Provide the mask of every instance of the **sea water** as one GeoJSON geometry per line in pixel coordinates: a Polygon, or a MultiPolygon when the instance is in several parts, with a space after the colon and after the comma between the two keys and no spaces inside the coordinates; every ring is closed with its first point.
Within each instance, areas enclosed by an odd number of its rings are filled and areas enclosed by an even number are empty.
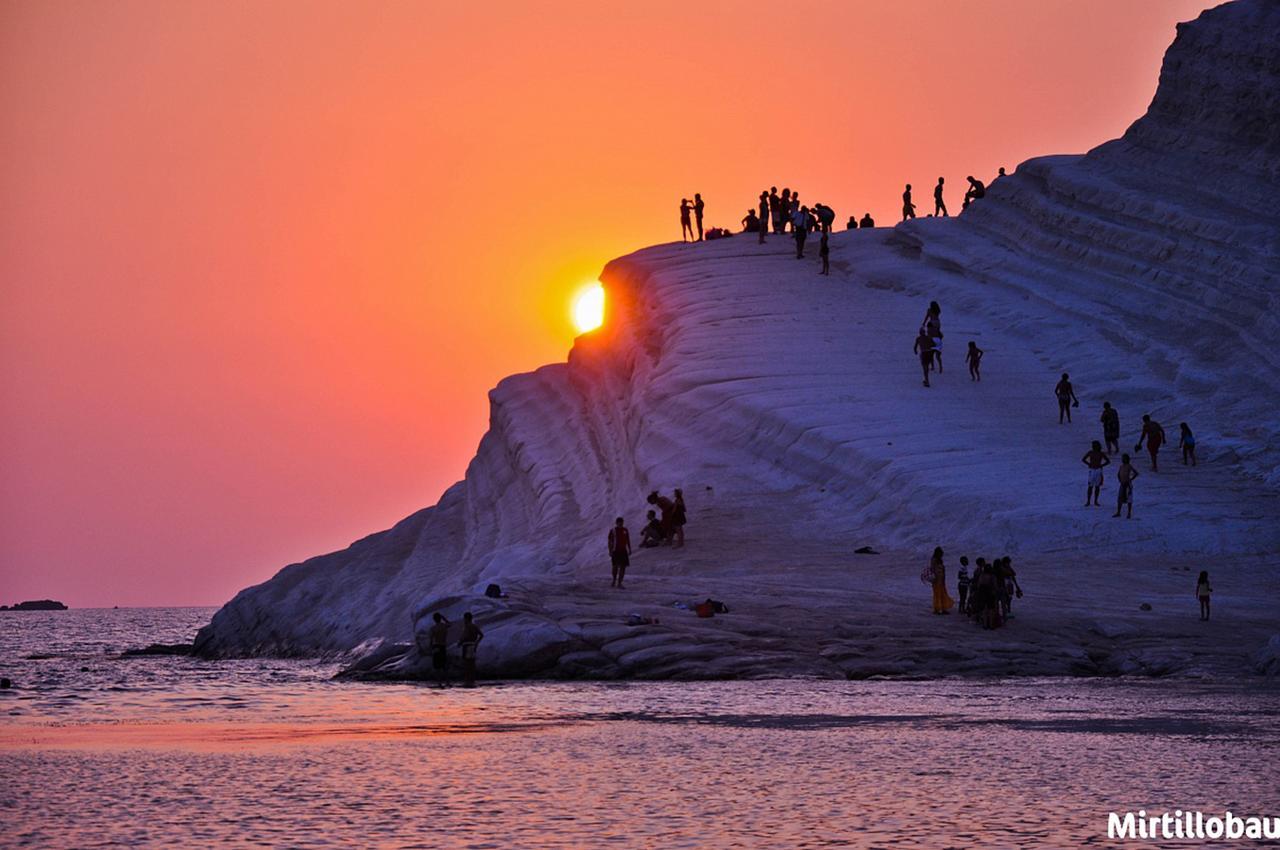
{"type": "MultiPolygon", "coordinates": [[[[16,686],[0,695],[0,846],[9,847],[758,847],[1108,847],[1107,815],[1114,811],[1280,814],[1280,689],[1261,680],[1017,680],[508,683],[442,690],[424,684],[336,682],[334,665],[286,660],[206,661],[180,657],[120,657],[130,647],[187,641],[213,609],[124,609],[0,613],[0,672],[16,686]]],[[[1189,846],[1172,840],[1142,842],[1142,847],[1189,846]]]]}

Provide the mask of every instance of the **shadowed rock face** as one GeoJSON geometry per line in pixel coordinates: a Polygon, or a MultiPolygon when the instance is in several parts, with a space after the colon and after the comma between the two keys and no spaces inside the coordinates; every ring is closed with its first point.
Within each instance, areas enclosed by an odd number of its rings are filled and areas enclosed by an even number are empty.
{"type": "MultiPolygon", "coordinates": [[[[1243,611],[1239,647],[1193,638],[1158,618],[1174,616],[1194,559],[1212,554],[1215,571],[1236,564],[1234,557],[1280,550],[1275,439],[1280,227],[1272,205],[1279,181],[1280,6],[1239,1],[1180,26],[1149,112],[1122,137],[1081,156],[1053,156],[1027,162],[956,219],[914,220],[892,231],[857,231],[832,235],[833,277],[795,260],[787,240],[658,246],[610,263],[602,276],[608,294],[607,324],[577,341],[567,362],[503,380],[491,393],[491,423],[463,480],[435,505],[347,549],[284,568],[274,579],[238,594],[197,637],[196,650],[208,656],[349,654],[361,646],[360,673],[416,677],[426,669],[414,642],[433,609],[455,618],[471,608],[488,635],[481,651],[481,672],[502,675],[755,676],[790,672],[811,675],[1170,672],[1253,665],[1250,654],[1266,644],[1266,611],[1243,611]],[[955,553],[1017,555],[1033,578],[1035,609],[998,643],[968,646],[933,622],[920,623],[917,574],[935,543],[955,553]],[[1121,409],[1123,450],[1132,450],[1139,415],[1151,411],[1174,441],[1161,470],[1175,465],[1177,421],[1190,419],[1199,437],[1202,467],[1139,480],[1139,521],[1080,513],[1084,485],[1079,456],[1101,432],[1095,422],[1104,397],[1121,409]],[[625,515],[637,540],[649,489],[683,487],[691,506],[690,547],[636,555],[626,593],[602,592],[604,533],[616,515],[625,515]],[[946,374],[924,391],[910,352],[915,327],[931,297],[944,303],[946,374]],[[1053,420],[1056,373],[1069,370],[1084,403],[1071,430],[1053,420]],[[730,601],[734,614],[696,623],[671,605],[713,595],[730,601]],[[1097,627],[1101,611],[1110,622],[1128,622],[1137,588],[1157,604],[1133,634],[1097,627]],[[970,338],[987,350],[982,384],[969,384],[963,346],[970,338]],[[479,593],[492,580],[509,592],[507,600],[481,600],[479,593]],[[660,627],[628,627],[629,612],[662,618],[660,627]],[[869,542],[886,555],[857,560],[852,551],[869,542]]],[[[1263,558],[1240,558],[1238,580],[1260,589],[1276,585],[1278,571],[1263,558]]]]}

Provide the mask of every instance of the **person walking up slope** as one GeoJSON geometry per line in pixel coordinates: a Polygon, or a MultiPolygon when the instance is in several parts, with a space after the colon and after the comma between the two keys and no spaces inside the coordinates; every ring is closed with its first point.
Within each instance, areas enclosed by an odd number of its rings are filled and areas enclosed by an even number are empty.
{"type": "Polygon", "coordinates": [[[1186,422],[1180,423],[1180,447],[1182,451],[1182,460],[1184,465],[1187,465],[1189,460],[1191,466],[1197,466],[1195,452],[1196,440],[1194,435],[1186,422]]]}
{"type": "Polygon", "coordinates": [[[935,208],[935,216],[948,217],[947,209],[943,198],[944,178],[940,176],[934,190],[935,208]]]}
{"type": "Polygon", "coordinates": [[[1159,423],[1151,419],[1150,415],[1144,414],[1142,418],[1143,426],[1138,443],[1135,447],[1135,451],[1141,451],[1145,439],[1153,473],[1158,471],[1158,452],[1160,448],[1166,441],[1166,436],[1163,428],[1159,423]]]}

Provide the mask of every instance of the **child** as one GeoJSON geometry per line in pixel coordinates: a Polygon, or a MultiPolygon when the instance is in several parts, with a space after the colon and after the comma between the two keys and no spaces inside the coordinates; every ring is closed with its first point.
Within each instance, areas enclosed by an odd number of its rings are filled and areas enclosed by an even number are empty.
{"type": "Polygon", "coordinates": [[[829,254],[828,231],[824,228],[821,238],[819,252],[822,264],[821,275],[829,275],[829,254]]]}
{"type": "Polygon", "coordinates": [[[1182,451],[1183,464],[1187,465],[1189,460],[1191,466],[1196,466],[1195,448],[1196,442],[1194,435],[1186,422],[1180,424],[1181,437],[1180,435],[1180,447],[1182,451]]]}
{"type": "Polygon", "coordinates": [[[1128,505],[1127,518],[1132,518],[1132,489],[1133,481],[1140,475],[1132,465],[1129,454],[1122,454],[1120,467],[1117,471],[1117,478],[1119,482],[1119,491],[1116,511],[1112,518],[1120,517],[1123,506],[1128,505]]]}
{"type": "Polygon", "coordinates": [[[1200,604],[1200,620],[1205,621],[1210,620],[1210,599],[1212,591],[1207,571],[1201,571],[1197,583],[1196,594],[1200,604]]]}
{"type": "Polygon", "coordinates": [[[665,536],[660,522],[657,518],[655,511],[649,510],[647,513],[647,523],[642,530],[642,541],[639,546],[642,548],[652,548],[662,545],[665,536]]]}
{"type": "Polygon", "coordinates": [[[959,609],[960,613],[967,613],[967,601],[970,583],[970,578],[968,570],[969,561],[966,555],[960,558],[960,567],[958,573],[958,587],[959,609]]]}
{"type": "Polygon", "coordinates": [[[985,351],[977,347],[976,342],[968,342],[968,352],[966,356],[966,361],[969,365],[969,371],[972,381],[980,381],[980,361],[985,351]]]}

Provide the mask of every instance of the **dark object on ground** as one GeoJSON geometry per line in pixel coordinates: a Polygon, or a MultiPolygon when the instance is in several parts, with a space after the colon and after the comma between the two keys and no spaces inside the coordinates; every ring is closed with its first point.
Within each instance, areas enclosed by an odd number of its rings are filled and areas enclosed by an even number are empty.
{"type": "Polygon", "coordinates": [[[705,602],[696,604],[693,609],[696,615],[701,618],[710,618],[714,616],[714,610],[710,602],[705,602]]]}
{"type": "Polygon", "coordinates": [[[0,689],[8,689],[12,687],[12,683],[10,679],[6,678],[0,677],[0,689]]]}
{"type": "Polygon", "coordinates": [[[863,546],[854,550],[856,554],[879,554],[878,551],[869,546],[863,546]]]}
{"type": "Polygon", "coordinates": [[[710,240],[730,237],[734,234],[725,228],[713,227],[708,230],[705,235],[705,240],[710,240]]]}
{"type": "Polygon", "coordinates": [[[53,600],[45,599],[43,600],[26,601],[16,604],[12,607],[4,606],[0,606],[0,610],[21,611],[37,611],[68,610],[68,606],[63,603],[53,600]]]}
{"type": "Polygon", "coordinates": [[[710,606],[713,612],[719,614],[727,614],[729,611],[728,607],[722,602],[708,597],[702,604],[710,606]]]}
{"type": "Polygon", "coordinates": [[[489,598],[501,598],[502,595],[501,590],[499,585],[495,583],[490,583],[487,587],[484,593],[485,596],[489,598]]]}
{"type": "Polygon", "coordinates": [[[144,648],[132,649],[125,650],[120,656],[124,657],[159,656],[188,656],[193,654],[194,646],[189,644],[152,644],[144,648]]]}
{"type": "Polygon", "coordinates": [[[1148,603],[1143,602],[1139,607],[1141,611],[1152,611],[1152,606],[1148,603]]]}

